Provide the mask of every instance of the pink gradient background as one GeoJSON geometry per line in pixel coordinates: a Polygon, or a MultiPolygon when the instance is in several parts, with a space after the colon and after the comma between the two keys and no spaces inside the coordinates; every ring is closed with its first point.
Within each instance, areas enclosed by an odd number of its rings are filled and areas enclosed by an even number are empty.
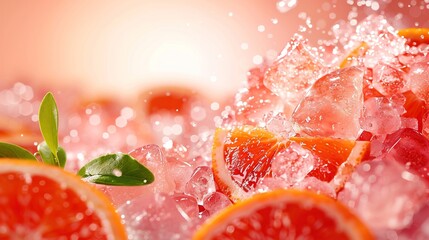
{"type": "MultiPolygon", "coordinates": [[[[160,85],[178,85],[189,86],[211,97],[220,98],[234,91],[243,84],[247,70],[254,65],[253,61],[255,54],[273,59],[301,24],[305,25],[303,13],[310,17],[313,25],[312,33],[307,35],[313,43],[322,38],[326,38],[325,32],[334,23],[349,16],[349,11],[363,1],[328,0],[324,1],[299,0],[296,7],[285,13],[278,11],[274,0],[164,0],[156,1],[76,0],[72,1],[54,0],[43,1],[0,1],[0,87],[6,83],[26,79],[34,84],[72,85],[92,95],[105,94],[126,97],[133,96],[138,90],[160,85]],[[257,30],[261,24],[266,28],[263,32],[257,30]]],[[[397,1],[379,0],[379,12],[384,13],[395,27],[423,26],[428,26],[428,4],[423,1],[401,1],[405,7],[399,7],[397,1]]],[[[361,19],[374,11],[370,6],[357,7],[357,19],[361,19]]]]}

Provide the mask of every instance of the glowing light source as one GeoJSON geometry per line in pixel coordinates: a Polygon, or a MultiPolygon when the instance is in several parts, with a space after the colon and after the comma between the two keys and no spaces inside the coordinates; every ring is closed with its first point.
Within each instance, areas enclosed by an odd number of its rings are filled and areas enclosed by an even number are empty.
{"type": "Polygon", "coordinates": [[[147,68],[147,72],[151,75],[168,75],[172,76],[176,75],[183,76],[191,76],[196,77],[202,74],[202,57],[196,48],[188,43],[172,42],[165,42],[167,43],[160,44],[149,57],[149,66],[142,66],[147,68]]]}

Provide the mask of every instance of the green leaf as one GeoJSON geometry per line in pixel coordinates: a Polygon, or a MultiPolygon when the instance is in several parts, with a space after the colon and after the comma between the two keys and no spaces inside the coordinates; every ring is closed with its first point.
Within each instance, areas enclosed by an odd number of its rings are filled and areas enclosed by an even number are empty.
{"type": "Polygon", "coordinates": [[[44,141],[37,146],[37,149],[44,163],[51,165],[58,166],[57,161],[56,163],[55,157],[51,151],[49,147],[45,141],[44,141]]]}
{"type": "MultiPolygon", "coordinates": [[[[56,158],[53,160],[57,160],[58,144],[58,111],[56,103],[52,93],[48,92],[44,97],[40,106],[39,111],[39,124],[41,132],[45,141],[49,148],[52,153],[56,158]]],[[[59,163],[55,164],[59,166],[59,163]]]]}
{"type": "Polygon", "coordinates": [[[96,158],[88,163],[79,170],[77,174],[87,181],[100,184],[122,186],[136,186],[145,185],[154,182],[154,176],[151,171],[137,161],[137,160],[126,154],[119,153],[117,154],[109,154],[96,158]]]}
{"type": "Polygon", "coordinates": [[[60,146],[58,148],[58,152],[57,154],[60,167],[64,168],[66,161],[66,153],[64,149],[60,146]]]}
{"type": "Polygon", "coordinates": [[[51,151],[49,147],[45,141],[38,145],[38,151],[44,163],[56,166],[60,166],[60,167],[64,168],[66,161],[66,154],[64,149],[60,146],[58,147],[58,151],[57,155],[58,159],[56,157],[51,151]]]}
{"type": "Polygon", "coordinates": [[[32,153],[21,147],[16,145],[2,142],[0,142],[0,158],[19,158],[31,160],[37,160],[32,153]]]}

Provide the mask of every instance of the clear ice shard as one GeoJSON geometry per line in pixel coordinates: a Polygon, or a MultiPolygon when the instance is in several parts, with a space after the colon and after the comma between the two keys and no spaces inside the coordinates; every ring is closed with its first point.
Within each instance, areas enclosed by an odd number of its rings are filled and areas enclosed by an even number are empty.
{"type": "Polygon", "coordinates": [[[282,98],[285,104],[285,112],[292,111],[294,107],[298,104],[304,93],[319,77],[326,73],[328,69],[322,62],[317,55],[306,42],[302,36],[296,34],[286,46],[283,50],[278,58],[267,71],[264,80],[265,86],[282,98]]]}
{"type": "Polygon", "coordinates": [[[121,218],[127,229],[128,238],[131,239],[185,239],[190,238],[189,233],[190,223],[183,217],[179,211],[175,200],[167,194],[161,193],[149,194],[140,195],[139,197],[127,202],[118,209],[121,218]]]}
{"type": "Polygon", "coordinates": [[[408,171],[405,167],[397,162],[389,156],[388,158],[378,159],[362,163],[357,168],[349,180],[345,185],[343,191],[339,194],[338,199],[356,212],[366,224],[376,231],[387,229],[401,229],[409,224],[415,212],[423,205],[426,200],[426,186],[422,179],[408,171]]]}
{"type": "Polygon", "coordinates": [[[332,72],[322,77],[315,82],[309,90],[304,98],[295,109],[292,116],[296,129],[299,133],[311,136],[330,137],[350,139],[355,139],[358,135],[360,130],[359,119],[363,105],[363,81],[364,73],[359,67],[351,67],[347,68],[341,69],[332,72]]]}

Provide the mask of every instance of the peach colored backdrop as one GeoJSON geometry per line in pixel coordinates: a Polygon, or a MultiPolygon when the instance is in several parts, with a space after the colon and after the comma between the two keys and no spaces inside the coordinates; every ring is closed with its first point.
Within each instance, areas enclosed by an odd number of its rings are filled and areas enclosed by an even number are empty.
{"type": "Polygon", "coordinates": [[[276,1],[270,0],[126,0],[122,1],[110,0],[69,0],[44,0],[40,1],[0,0],[0,88],[2,83],[26,79],[36,84],[68,84],[76,86],[88,93],[95,94],[104,93],[122,96],[132,96],[136,89],[146,88],[153,85],[187,85],[219,98],[241,86],[247,70],[262,57],[274,58],[300,25],[305,25],[306,16],[310,17],[313,29],[309,37],[314,42],[323,35],[323,31],[334,22],[349,17],[350,10],[359,4],[364,6],[357,8],[358,19],[376,11],[384,11],[396,27],[412,26],[417,18],[421,25],[428,24],[427,3],[420,1],[400,1],[406,6],[398,6],[398,2],[393,0],[365,1],[328,0],[324,1],[298,0],[295,8],[283,13],[277,9],[276,1]]]}

